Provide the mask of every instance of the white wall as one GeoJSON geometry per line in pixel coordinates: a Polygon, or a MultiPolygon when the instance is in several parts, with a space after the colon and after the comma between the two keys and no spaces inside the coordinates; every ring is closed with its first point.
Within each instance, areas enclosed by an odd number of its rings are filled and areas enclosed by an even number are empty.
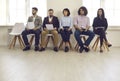
{"type": "Polygon", "coordinates": [[[80,7],[82,3],[81,4],[81,0],[47,0],[47,5],[48,3],[47,8],[47,9],[51,9],[50,8],[54,9],[55,13],[54,14],[59,17],[62,16],[62,10],[65,8],[69,8],[71,12],[71,16],[76,15],[77,15],[77,12],[80,7]]]}

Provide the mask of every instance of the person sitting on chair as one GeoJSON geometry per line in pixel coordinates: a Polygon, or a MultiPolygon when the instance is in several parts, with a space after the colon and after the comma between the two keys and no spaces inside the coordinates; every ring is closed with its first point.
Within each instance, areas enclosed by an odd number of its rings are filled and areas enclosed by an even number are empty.
{"type": "Polygon", "coordinates": [[[88,17],[86,16],[88,12],[87,11],[86,7],[83,6],[79,8],[78,13],[78,17],[77,15],[74,19],[74,25],[75,29],[76,29],[74,34],[75,38],[77,41],[80,47],[79,52],[82,53],[84,49],[87,53],[89,50],[90,50],[88,46],[89,46],[90,43],[94,37],[95,36],[93,32],[89,30],[90,26],[90,21],[88,17]],[[87,40],[86,40],[84,44],[83,41],[81,39],[80,35],[85,35],[89,36],[87,40]]]}
{"type": "Polygon", "coordinates": [[[69,46],[68,48],[69,44],[70,36],[72,33],[73,22],[71,17],[70,16],[70,12],[68,8],[65,8],[63,11],[63,15],[64,15],[60,20],[60,32],[62,39],[63,42],[65,42],[65,50],[63,51],[68,52],[69,50],[69,46]]]}
{"type": "Polygon", "coordinates": [[[52,34],[54,38],[54,42],[53,40],[54,44],[54,51],[56,51],[57,53],[58,49],[58,31],[59,25],[59,21],[57,17],[53,15],[54,11],[53,9],[49,9],[48,12],[49,15],[48,16],[44,18],[43,25],[43,30],[41,34],[41,40],[42,38],[41,43],[41,49],[38,51],[45,51],[46,43],[45,38],[47,34],[52,34]]]}
{"type": "Polygon", "coordinates": [[[94,32],[94,33],[99,35],[100,37],[100,52],[103,52],[102,48],[103,42],[103,40],[105,40],[108,46],[109,47],[113,46],[107,41],[106,34],[106,32],[108,25],[107,19],[105,18],[105,14],[103,9],[101,8],[99,8],[97,12],[97,17],[94,18],[93,25],[92,24],[94,32]]]}
{"type": "Polygon", "coordinates": [[[37,15],[38,9],[35,7],[33,7],[32,10],[32,15],[34,16],[30,16],[28,19],[28,22],[33,22],[35,27],[33,29],[29,29],[29,27],[25,27],[27,28],[22,32],[22,37],[26,47],[22,50],[25,51],[30,50],[30,45],[28,41],[27,35],[32,34],[36,35],[35,36],[35,49],[33,50],[38,51],[39,49],[39,42],[41,30],[42,22],[42,18],[41,17],[37,15]]]}

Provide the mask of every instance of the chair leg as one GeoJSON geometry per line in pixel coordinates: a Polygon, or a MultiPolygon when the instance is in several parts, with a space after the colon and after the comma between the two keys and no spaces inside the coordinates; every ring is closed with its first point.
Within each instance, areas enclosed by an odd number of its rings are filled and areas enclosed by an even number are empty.
{"type": "Polygon", "coordinates": [[[86,40],[85,36],[84,35],[83,38],[82,36],[84,43],[86,40]]]}
{"type": "Polygon", "coordinates": [[[97,41],[95,47],[95,51],[96,51],[98,46],[99,40],[100,38],[98,36],[97,41]]]}
{"type": "Polygon", "coordinates": [[[95,48],[99,39],[98,36],[94,43],[92,47],[92,49],[96,50],[95,49],[95,48]]]}
{"type": "Polygon", "coordinates": [[[9,44],[9,49],[11,49],[15,40],[15,35],[11,41],[10,46],[9,44]]]}
{"type": "Polygon", "coordinates": [[[46,40],[46,43],[45,47],[47,47],[50,37],[49,35],[46,40]]]}
{"type": "Polygon", "coordinates": [[[61,40],[59,47],[60,50],[64,42],[62,41],[61,40]]]}
{"type": "Polygon", "coordinates": [[[16,35],[15,38],[13,45],[13,49],[14,48],[16,43],[17,37],[16,35]]]}
{"type": "Polygon", "coordinates": [[[54,41],[53,35],[52,37],[51,35],[51,39],[52,41],[54,46],[55,46],[54,41]]]}
{"type": "Polygon", "coordinates": [[[23,49],[24,46],[21,39],[20,35],[19,34],[18,38],[21,50],[22,49],[23,49]]]}
{"type": "Polygon", "coordinates": [[[75,46],[75,50],[77,50],[78,52],[79,46],[78,42],[75,46]]]}
{"type": "Polygon", "coordinates": [[[24,48],[25,46],[25,45],[20,35],[20,40],[23,46],[24,48]]]}
{"type": "Polygon", "coordinates": [[[96,40],[93,45],[92,48],[93,49],[94,49],[97,42],[97,40],[96,40]]]}
{"type": "Polygon", "coordinates": [[[72,49],[73,50],[71,42],[69,40],[69,45],[71,50],[72,49]]]}
{"type": "Polygon", "coordinates": [[[105,48],[107,49],[108,52],[109,50],[109,49],[106,41],[104,40],[103,40],[105,48]]]}

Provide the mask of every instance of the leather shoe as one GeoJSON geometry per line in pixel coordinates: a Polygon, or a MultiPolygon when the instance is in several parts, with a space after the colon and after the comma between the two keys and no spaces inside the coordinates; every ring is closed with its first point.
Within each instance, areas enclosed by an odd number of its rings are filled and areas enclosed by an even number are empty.
{"type": "Polygon", "coordinates": [[[82,53],[84,49],[84,47],[81,47],[79,50],[80,53],[82,53]]]}
{"type": "Polygon", "coordinates": [[[27,51],[30,50],[30,46],[28,46],[24,48],[23,51],[27,51]]]}
{"type": "Polygon", "coordinates": [[[45,48],[42,47],[39,51],[45,51],[45,48]]]}
{"type": "Polygon", "coordinates": [[[111,47],[112,45],[113,44],[108,44],[108,47],[111,47]]]}
{"type": "Polygon", "coordinates": [[[84,46],[85,52],[89,52],[91,50],[89,48],[85,47],[84,46]]]}
{"type": "Polygon", "coordinates": [[[54,47],[54,51],[57,52],[58,52],[58,48],[56,47],[54,47]]]}
{"type": "Polygon", "coordinates": [[[39,50],[39,47],[37,45],[34,50],[37,51],[39,50]]]}
{"type": "Polygon", "coordinates": [[[64,51],[67,52],[69,51],[69,48],[66,46],[64,51]]]}

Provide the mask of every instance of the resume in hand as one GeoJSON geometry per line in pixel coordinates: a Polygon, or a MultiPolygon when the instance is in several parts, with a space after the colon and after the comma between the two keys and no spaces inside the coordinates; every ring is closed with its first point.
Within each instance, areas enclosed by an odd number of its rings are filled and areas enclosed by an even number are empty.
{"type": "Polygon", "coordinates": [[[46,28],[49,30],[53,30],[54,29],[53,24],[46,24],[46,28]]]}
{"type": "Polygon", "coordinates": [[[35,27],[34,22],[27,22],[27,26],[25,26],[29,29],[34,29],[35,27]]]}

